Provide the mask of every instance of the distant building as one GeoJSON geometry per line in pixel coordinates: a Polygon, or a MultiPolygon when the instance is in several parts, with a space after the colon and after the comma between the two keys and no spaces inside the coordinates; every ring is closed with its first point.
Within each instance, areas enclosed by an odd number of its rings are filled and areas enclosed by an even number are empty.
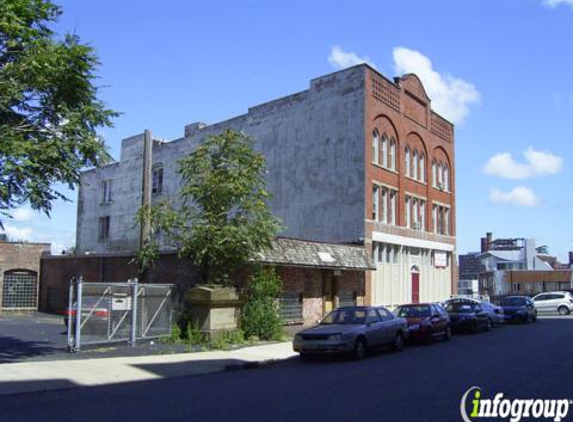
{"type": "MultiPolygon", "coordinates": [[[[481,253],[473,252],[459,257],[460,265],[460,291],[465,290],[471,285],[473,291],[477,286],[478,292],[471,292],[496,296],[512,293],[527,293],[532,294],[544,291],[571,288],[571,271],[567,270],[570,265],[560,264],[555,256],[549,255],[547,246],[535,247],[535,239],[515,238],[507,238],[493,239],[492,233],[487,233],[485,237],[481,239],[481,253]]],[[[573,260],[573,254],[570,253],[570,261],[573,260]]]]}

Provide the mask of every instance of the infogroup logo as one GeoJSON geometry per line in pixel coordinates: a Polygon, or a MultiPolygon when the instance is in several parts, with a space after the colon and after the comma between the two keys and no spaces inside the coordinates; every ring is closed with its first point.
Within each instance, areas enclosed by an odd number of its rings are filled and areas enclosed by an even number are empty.
{"type": "Polygon", "coordinates": [[[474,422],[480,418],[498,418],[514,422],[518,422],[525,418],[543,419],[552,420],[556,422],[562,421],[568,414],[570,406],[573,402],[568,399],[505,399],[503,393],[496,393],[493,399],[482,398],[481,387],[474,386],[467,390],[462,397],[460,405],[460,410],[462,418],[465,422],[474,422]]]}

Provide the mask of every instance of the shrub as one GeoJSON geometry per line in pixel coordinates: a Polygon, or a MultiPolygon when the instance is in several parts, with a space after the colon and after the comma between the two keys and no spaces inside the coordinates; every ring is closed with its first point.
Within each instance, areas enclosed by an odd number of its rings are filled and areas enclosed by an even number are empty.
{"type": "Polygon", "coordinates": [[[244,303],[241,316],[241,327],[246,338],[250,338],[255,336],[263,340],[280,339],[283,335],[282,321],[279,314],[279,307],[278,298],[282,290],[282,282],[274,269],[267,267],[257,267],[250,280],[243,290],[243,295],[244,303]]]}

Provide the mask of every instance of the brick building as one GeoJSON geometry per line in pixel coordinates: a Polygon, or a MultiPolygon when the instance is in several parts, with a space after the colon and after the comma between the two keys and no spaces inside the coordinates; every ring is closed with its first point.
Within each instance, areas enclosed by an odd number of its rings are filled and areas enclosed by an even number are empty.
{"type": "Polygon", "coordinates": [[[224,129],[241,130],[255,139],[257,149],[265,155],[268,169],[267,186],[272,195],[271,210],[287,226],[282,236],[314,241],[360,245],[375,259],[376,270],[367,272],[364,278],[365,303],[390,305],[413,301],[444,300],[456,291],[454,130],[452,125],[432,110],[430,101],[419,79],[413,74],[390,80],[365,64],[313,79],[309,89],[249,109],[246,114],[212,125],[193,123],[185,127],[184,137],[168,142],[153,139],[149,132],[123,140],[120,161],[101,169],[88,171],[83,174],[79,196],[76,246],[78,253],[129,253],[137,249],[141,238],[141,229],[134,225],[134,216],[141,204],[169,198],[178,205],[179,179],[176,174],[178,159],[194,150],[206,136],[220,133],[224,129]]]}
{"type": "Polygon", "coordinates": [[[50,250],[50,244],[44,243],[36,243],[10,242],[3,239],[0,243],[0,311],[9,311],[36,310],[38,305],[38,288],[40,268],[40,259],[43,254],[49,254],[50,250]]]}

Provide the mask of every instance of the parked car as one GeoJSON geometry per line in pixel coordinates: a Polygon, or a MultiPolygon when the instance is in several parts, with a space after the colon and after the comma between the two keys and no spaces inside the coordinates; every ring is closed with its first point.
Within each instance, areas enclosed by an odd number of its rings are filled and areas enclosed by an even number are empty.
{"type": "Polygon", "coordinates": [[[437,338],[442,338],[448,341],[451,337],[450,319],[448,314],[441,305],[427,303],[425,304],[408,304],[399,306],[395,311],[396,316],[405,318],[408,324],[409,338],[415,341],[422,341],[428,343],[437,338]]]}
{"type": "Polygon", "coordinates": [[[560,291],[562,292],[549,292],[541,293],[533,297],[533,301],[537,310],[540,312],[557,312],[562,315],[569,315],[573,310],[573,295],[568,292],[560,291]]]}
{"type": "Polygon", "coordinates": [[[503,307],[504,315],[506,321],[520,321],[522,322],[537,321],[537,311],[534,303],[531,298],[524,296],[509,296],[502,299],[501,306],[503,307]]]}
{"type": "Polygon", "coordinates": [[[481,329],[490,330],[493,324],[491,318],[483,308],[483,306],[480,302],[470,299],[450,299],[446,304],[445,309],[448,313],[450,317],[450,323],[452,330],[467,330],[471,332],[476,332],[481,329]]]}
{"type": "Polygon", "coordinates": [[[354,307],[344,307],[338,308],[331,312],[316,326],[304,330],[296,334],[293,343],[293,350],[299,353],[302,359],[311,354],[352,353],[358,360],[364,358],[368,350],[375,347],[385,345],[391,345],[397,350],[402,350],[404,342],[408,335],[408,330],[406,320],[393,314],[384,307],[371,307],[358,306],[354,307]]]}
{"type": "MultiPolygon", "coordinates": [[[[83,321],[89,318],[82,331],[88,334],[105,334],[108,328],[111,305],[110,307],[111,299],[108,297],[96,297],[86,296],[82,298],[81,317],[83,321]]],[[[75,302],[70,310],[69,307],[64,313],[64,317],[63,321],[67,329],[68,326],[68,320],[71,319],[73,331],[77,313],[77,302],[75,302]]]]}
{"type": "Polygon", "coordinates": [[[505,321],[504,316],[504,312],[502,307],[494,304],[484,299],[480,299],[464,297],[456,297],[445,302],[444,307],[450,300],[461,300],[472,301],[478,304],[481,304],[483,311],[486,312],[491,322],[491,326],[497,326],[501,324],[505,321]]]}

